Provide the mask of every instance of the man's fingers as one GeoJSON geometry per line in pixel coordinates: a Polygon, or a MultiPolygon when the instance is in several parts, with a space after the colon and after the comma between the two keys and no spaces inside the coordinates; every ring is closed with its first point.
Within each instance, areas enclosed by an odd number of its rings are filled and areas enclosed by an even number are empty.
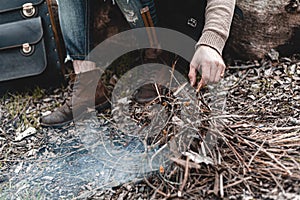
{"type": "Polygon", "coordinates": [[[220,80],[222,76],[221,75],[223,72],[224,74],[224,69],[225,67],[221,64],[220,63],[217,67],[217,71],[215,75],[214,83],[218,83],[220,80]]]}
{"type": "Polygon", "coordinates": [[[209,84],[210,83],[215,83],[216,78],[218,74],[219,69],[218,62],[213,62],[215,63],[211,63],[210,70],[209,84]]]}
{"type": "Polygon", "coordinates": [[[203,79],[202,78],[197,86],[196,93],[199,93],[201,89],[201,88],[205,86],[203,79]]]}
{"type": "Polygon", "coordinates": [[[222,68],[220,76],[222,79],[224,77],[226,66],[222,66],[222,68]]]}
{"type": "Polygon", "coordinates": [[[202,75],[201,79],[202,83],[202,86],[204,86],[210,82],[211,71],[211,67],[209,63],[206,63],[206,64],[202,66],[201,71],[202,75]]]}
{"type": "Polygon", "coordinates": [[[197,71],[195,67],[191,65],[190,64],[190,68],[188,76],[189,77],[191,86],[195,86],[196,82],[197,71]]]}

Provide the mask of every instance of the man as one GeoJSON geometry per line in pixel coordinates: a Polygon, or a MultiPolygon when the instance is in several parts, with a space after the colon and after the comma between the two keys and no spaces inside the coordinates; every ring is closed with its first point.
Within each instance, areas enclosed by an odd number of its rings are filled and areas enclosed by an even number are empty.
{"type": "MultiPolygon", "coordinates": [[[[74,70],[78,77],[79,84],[75,84],[76,88],[73,88],[73,102],[77,102],[72,106],[72,101],[68,101],[61,107],[49,115],[41,118],[41,124],[45,126],[61,126],[73,120],[72,114],[74,110],[78,113],[87,113],[86,102],[95,97],[95,107],[100,109],[108,105],[108,91],[102,83],[98,82],[96,94],[92,95],[94,91],[89,91],[90,86],[96,83],[98,73],[95,63],[88,61],[84,61],[86,56],[89,52],[89,22],[88,18],[91,16],[89,12],[89,5],[90,1],[86,0],[58,0],[59,8],[59,14],[62,32],[69,57],[73,60],[74,70]]],[[[233,16],[235,4],[235,0],[207,0],[205,10],[205,19],[202,33],[196,47],[196,51],[190,64],[189,77],[191,85],[200,88],[207,84],[218,82],[224,74],[225,69],[225,65],[221,55],[226,41],[228,37],[231,23],[233,16]],[[201,72],[202,76],[200,82],[196,83],[197,72],[201,72]]],[[[144,5],[148,5],[151,9],[152,18],[156,24],[155,8],[153,8],[154,3],[153,0],[114,0],[117,4],[132,28],[143,27],[144,23],[140,14],[140,10],[144,5]]],[[[162,2],[167,0],[156,0],[162,2]]],[[[172,4],[172,0],[167,2],[172,4]]],[[[142,94],[138,97],[143,98],[142,94]]]]}

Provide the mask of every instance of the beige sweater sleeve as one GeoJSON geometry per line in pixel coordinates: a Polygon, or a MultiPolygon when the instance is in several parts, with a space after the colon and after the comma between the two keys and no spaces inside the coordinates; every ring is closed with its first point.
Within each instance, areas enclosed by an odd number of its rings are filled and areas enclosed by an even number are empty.
{"type": "Polygon", "coordinates": [[[206,45],[211,47],[217,50],[221,55],[225,44],[225,43],[228,38],[231,24],[233,16],[236,0],[207,0],[207,5],[205,15],[205,25],[201,36],[196,46],[196,49],[200,45],[206,45]]]}

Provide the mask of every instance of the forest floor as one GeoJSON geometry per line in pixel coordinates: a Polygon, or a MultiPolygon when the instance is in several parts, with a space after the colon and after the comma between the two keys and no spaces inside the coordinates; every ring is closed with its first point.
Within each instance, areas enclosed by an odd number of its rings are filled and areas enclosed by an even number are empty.
{"type": "MultiPolygon", "coordinates": [[[[230,64],[221,83],[222,87],[222,100],[220,109],[214,109],[212,103],[211,96],[214,91],[208,88],[201,90],[196,107],[201,111],[201,119],[197,125],[191,124],[196,130],[191,137],[179,140],[181,136],[179,129],[189,124],[184,124],[177,111],[188,108],[190,102],[181,103],[168,96],[162,96],[163,100],[159,99],[154,103],[158,103],[168,108],[167,116],[171,116],[157,136],[151,138],[151,144],[158,143],[163,146],[174,139],[181,150],[168,158],[170,162],[161,166],[155,171],[131,181],[129,177],[127,182],[119,179],[119,183],[109,187],[103,187],[103,183],[99,184],[94,180],[102,175],[87,170],[96,168],[95,162],[85,155],[87,150],[80,140],[79,130],[73,123],[58,129],[42,127],[39,122],[41,116],[49,113],[62,104],[71,96],[71,87],[59,88],[50,92],[43,89],[36,89],[31,92],[9,93],[2,97],[0,107],[0,199],[169,199],[248,199],[300,199],[300,55],[295,55],[288,58],[284,57],[245,62],[235,61],[230,64]],[[216,139],[211,147],[207,147],[205,137],[209,133],[216,139]],[[61,165],[67,163],[68,169],[63,169],[61,165]],[[71,177],[72,172],[76,176],[76,180],[71,177]],[[78,161],[84,158],[83,164],[78,161]],[[80,159],[73,157],[78,154],[80,159]],[[45,174],[40,172],[50,172],[45,174]]],[[[147,106],[131,103],[131,116],[141,126],[147,126],[147,122],[151,117],[147,106]]],[[[100,123],[105,124],[111,113],[108,109],[104,114],[97,114],[100,123]]],[[[127,163],[122,163],[125,169],[127,163]]],[[[175,93],[182,89],[178,88],[175,93]]]]}

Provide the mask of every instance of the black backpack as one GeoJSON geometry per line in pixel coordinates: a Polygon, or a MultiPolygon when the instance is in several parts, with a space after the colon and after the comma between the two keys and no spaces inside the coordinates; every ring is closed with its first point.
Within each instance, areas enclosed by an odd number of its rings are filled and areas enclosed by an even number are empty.
{"type": "Polygon", "coordinates": [[[156,0],[155,2],[157,11],[158,21],[158,26],[175,30],[183,33],[193,38],[194,40],[198,41],[203,29],[205,20],[204,17],[205,16],[206,0],[188,0],[184,1],[180,0],[156,0]]]}

